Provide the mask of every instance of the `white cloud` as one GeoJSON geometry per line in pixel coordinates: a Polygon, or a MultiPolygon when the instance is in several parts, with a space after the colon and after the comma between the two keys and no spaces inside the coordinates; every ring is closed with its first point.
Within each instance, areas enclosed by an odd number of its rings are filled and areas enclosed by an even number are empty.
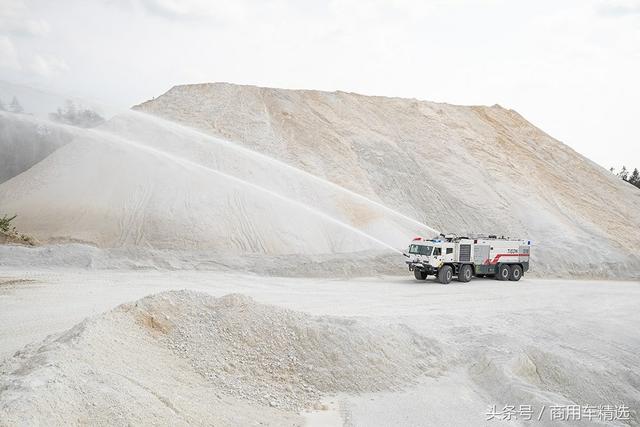
{"type": "Polygon", "coordinates": [[[57,57],[48,55],[35,54],[30,57],[27,69],[37,75],[47,78],[59,72],[67,71],[69,68],[65,61],[57,57]]]}
{"type": "Polygon", "coordinates": [[[636,75],[640,74],[640,14],[636,14],[640,0],[583,0],[519,2],[508,0],[325,0],[107,0],[95,1],[1,0],[12,7],[0,7],[1,62],[0,79],[12,79],[105,100],[116,105],[130,105],[160,94],[175,84],[211,81],[222,81],[280,87],[354,91],[369,94],[411,97],[464,104],[497,104],[516,109],[539,126],[605,166],[618,164],[625,155],[640,166],[640,152],[631,145],[640,139],[640,126],[634,116],[640,91],[636,75]],[[5,24],[8,16],[19,16],[22,23],[5,24]]]}
{"type": "Polygon", "coordinates": [[[158,16],[171,20],[178,21],[205,22],[212,19],[219,23],[227,21],[236,21],[244,19],[247,14],[250,10],[249,3],[255,3],[255,7],[262,3],[257,0],[242,1],[226,0],[219,0],[215,1],[205,0],[107,0],[107,4],[115,4],[129,8],[136,7],[151,15],[158,16]]]}
{"type": "Polygon", "coordinates": [[[21,68],[20,63],[18,59],[17,53],[15,48],[9,37],[5,36],[0,36],[0,68],[3,68],[13,70],[20,70],[21,68]]]}
{"type": "Polygon", "coordinates": [[[50,30],[49,24],[43,19],[35,19],[30,16],[29,9],[24,1],[20,0],[2,0],[2,4],[0,8],[0,32],[17,36],[42,36],[48,34],[50,30]]]}
{"type": "Polygon", "coordinates": [[[635,15],[640,16],[640,0],[610,0],[606,1],[602,1],[597,4],[597,9],[601,14],[609,16],[624,16],[635,15]]]}
{"type": "Polygon", "coordinates": [[[68,69],[65,61],[56,55],[50,53],[42,54],[38,48],[30,45],[33,40],[40,40],[49,34],[50,27],[46,20],[35,16],[25,0],[2,0],[0,11],[0,68],[15,71],[20,71],[26,75],[45,78],[49,78],[56,73],[68,69]],[[24,49],[19,46],[30,46],[24,49]]]}

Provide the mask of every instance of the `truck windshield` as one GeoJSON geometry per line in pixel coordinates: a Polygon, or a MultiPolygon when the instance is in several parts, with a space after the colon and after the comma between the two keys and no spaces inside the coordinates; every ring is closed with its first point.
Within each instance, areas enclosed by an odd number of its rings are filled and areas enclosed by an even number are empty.
{"type": "Polygon", "coordinates": [[[409,246],[409,253],[412,254],[418,254],[423,255],[430,256],[433,248],[432,246],[428,246],[418,245],[413,244],[409,246]]]}

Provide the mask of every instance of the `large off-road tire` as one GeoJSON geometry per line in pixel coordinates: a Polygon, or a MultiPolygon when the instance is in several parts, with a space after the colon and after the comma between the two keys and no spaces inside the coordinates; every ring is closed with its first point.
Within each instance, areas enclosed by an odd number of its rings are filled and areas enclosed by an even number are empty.
{"type": "Polygon", "coordinates": [[[427,276],[426,272],[423,271],[419,269],[414,269],[414,276],[416,279],[417,280],[425,280],[427,276]]]}
{"type": "Polygon", "coordinates": [[[451,266],[447,265],[445,265],[439,269],[437,277],[438,281],[443,284],[449,284],[451,281],[453,277],[453,270],[451,266]]]}
{"type": "Polygon", "coordinates": [[[496,278],[501,281],[504,281],[509,280],[511,273],[511,269],[509,265],[505,264],[501,264],[498,268],[498,270],[496,274],[496,278]]]}
{"type": "Polygon", "coordinates": [[[472,268],[471,265],[465,264],[460,267],[458,274],[457,280],[460,282],[468,282],[470,281],[473,274],[472,268]]]}
{"type": "Polygon", "coordinates": [[[513,265],[511,269],[511,272],[509,278],[510,281],[519,281],[523,275],[523,271],[521,266],[519,265],[513,265]]]}

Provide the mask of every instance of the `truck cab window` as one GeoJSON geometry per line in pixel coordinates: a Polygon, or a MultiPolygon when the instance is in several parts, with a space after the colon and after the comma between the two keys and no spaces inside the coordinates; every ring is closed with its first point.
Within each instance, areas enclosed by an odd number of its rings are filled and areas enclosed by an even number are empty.
{"type": "Polygon", "coordinates": [[[453,248],[446,248],[446,254],[452,254],[453,252],[453,248]]]}
{"type": "Polygon", "coordinates": [[[409,248],[409,253],[412,254],[426,255],[427,256],[431,255],[432,246],[427,246],[411,244],[409,248]]]}
{"type": "Polygon", "coordinates": [[[437,256],[441,255],[441,248],[435,248],[433,252],[434,257],[435,256],[437,256]]]}

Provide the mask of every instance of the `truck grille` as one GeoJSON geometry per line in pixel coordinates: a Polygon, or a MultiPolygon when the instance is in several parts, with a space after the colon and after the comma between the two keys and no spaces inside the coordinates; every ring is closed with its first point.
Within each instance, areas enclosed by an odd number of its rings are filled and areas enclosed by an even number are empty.
{"type": "Polygon", "coordinates": [[[471,249],[471,245],[469,244],[459,245],[459,262],[468,262],[470,261],[471,249]]]}

